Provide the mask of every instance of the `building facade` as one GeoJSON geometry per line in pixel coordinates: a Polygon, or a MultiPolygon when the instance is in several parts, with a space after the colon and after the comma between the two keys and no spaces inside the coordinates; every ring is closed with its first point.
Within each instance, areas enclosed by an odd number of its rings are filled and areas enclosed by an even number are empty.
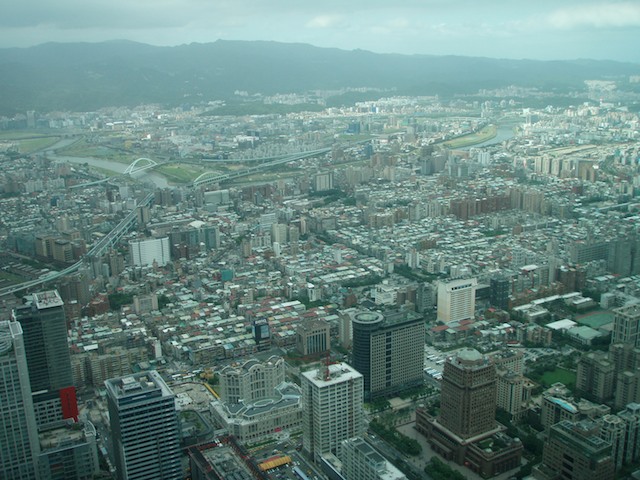
{"type": "Polygon", "coordinates": [[[614,463],[611,454],[611,444],[599,437],[598,428],[594,422],[585,420],[576,423],[564,420],[552,426],[544,447],[542,464],[535,468],[535,477],[542,480],[562,478],[569,480],[582,480],[586,479],[599,480],[613,480],[615,473],[614,463]]]}
{"type": "Polygon", "coordinates": [[[303,420],[303,449],[316,461],[324,454],[330,453],[339,456],[342,441],[354,437],[362,436],[366,430],[363,407],[364,399],[364,392],[363,375],[347,364],[340,363],[301,373],[302,392],[304,409],[303,420]]]}
{"type": "Polygon", "coordinates": [[[63,301],[56,290],[31,294],[26,297],[27,302],[14,310],[13,316],[22,326],[30,382],[38,428],[69,418],[77,419],[78,413],[67,335],[67,328],[63,301]]]}
{"type": "Polygon", "coordinates": [[[0,478],[10,480],[30,480],[39,477],[36,462],[39,451],[38,435],[36,422],[33,413],[33,407],[21,324],[17,322],[1,321],[0,326],[0,376],[3,380],[0,385],[0,478]]]}
{"type": "Polygon", "coordinates": [[[178,480],[183,479],[181,461],[180,435],[174,395],[159,374],[155,371],[150,371],[105,381],[112,439],[114,459],[119,480],[178,480]]]}
{"type": "Polygon", "coordinates": [[[356,311],[351,314],[352,325],[353,367],[363,375],[364,380],[365,398],[370,399],[395,393],[403,389],[421,385],[423,381],[425,330],[425,324],[422,317],[411,312],[399,311],[390,311],[383,313],[368,311],[356,311]]]}
{"type": "Polygon", "coordinates": [[[156,238],[141,240],[134,240],[129,242],[131,264],[135,266],[150,266],[155,263],[159,266],[166,266],[171,260],[170,244],[168,236],[160,238],[156,238]]]}
{"type": "Polygon", "coordinates": [[[441,407],[439,420],[441,424],[457,435],[462,438],[469,438],[495,429],[496,389],[496,369],[494,363],[474,349],[466,349],[459,350],[456,356],[448,358],[444,365],[441,390],[441,407]]]}
{"type": "Polygon", "coordinates": [[[442,282],[438,284],[437,303],[437,320],[446,323],[454,321],[459,321],[474,318],[475,310],[475,293],[477,286],[477,279],[462,279],[448,282],[442,282]]]}
{"type": "Polygon", "coordinates": [[[640,347],[640,304],[630,304],[613,310],[614,314],[614,328],[612,334],[612,344],[621,343],[632,345],[635,347],[640,347]]]}
{"type": "Polygon", "coordinates": [[[299,353],[304,356],[311,355],[326,353],[330,348],[330,327],[329,323],[323,320],[308,320],[301,323],[296,330],[296,347],[299,353]]]}
{"type": "Polygon", "coordinates": [[[272,396],[276,387],[285,381],[285,363],[282,357],[273,356],[263,362],[253,359],[240,364],[228,365],[217,371],[219,379],[219,394],[223,403],[234,404],[242,402],[251,403],[272,396]]]}
{"type": "Polygon", "coordinates": [[[340,459],[342,463],[342,474],[345,479],[354,480],[406,480],[407,477],[380,454],[369,444],[361,438],[357,437],[351,439],[343,440],[340,459]]]}

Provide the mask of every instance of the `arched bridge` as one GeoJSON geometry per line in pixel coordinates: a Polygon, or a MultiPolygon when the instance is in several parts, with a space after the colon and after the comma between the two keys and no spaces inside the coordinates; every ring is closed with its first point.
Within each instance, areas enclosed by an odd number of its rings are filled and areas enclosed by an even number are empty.
{"type": "Polygon", "coordinates": [[[128,166],[123,173],[126,174],[132,174],[140,172],[154,167],[158,165],[158,163],[151,159],[144,157],[142,157],[137,159],[128,166]]]}

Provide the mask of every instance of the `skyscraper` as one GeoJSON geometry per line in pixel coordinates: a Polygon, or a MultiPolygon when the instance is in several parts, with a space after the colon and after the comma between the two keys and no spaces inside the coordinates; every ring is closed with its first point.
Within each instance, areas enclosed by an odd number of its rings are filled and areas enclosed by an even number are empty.
{"type": "Polygon", "coordinates": [[[349,365],[344,363],[340,363],[301,373],[301,379],[304,409],[303,418],[303,448],[317,461],[322,454],[332,453],[338,455],[342,441],[354,437],[364,435],[365,429],[363,407],[363,376],[349,365]]]}
{"type": "Polygon", "coordinates": [[[56,290],[31,294],[27,298],[27,302],[14,310],[14,317],[22,326],[29,377],[37,422],[40,427],[68,418],[77,418],[78,412],[72,373],[63,300],[56,290]]]}
{"type": "Polygon", "coordinates": [[[438,284],[437,305],[437,320],[445,323],[474,318],[475,308],[475,293],[477,286],[477,279],[472,279],[455,280],[450,282],[443,282],[438,284]]]}
{"type": "Polygon", "coordinates": [[[570,480],[599,479],[606,480],[614,478],[614,463],[611,455],[612,445],[598,436],[598,426],[587,419],[574,424],[566,419],[551,427],[543,452],[543,462],[536,468],[535,477],[541,479],[555,479],[560,478],[570,480]]]}
{"type": "Polygon", "coordinates": [[[10,480],[30,480],[38,477],[35,461],[39,452],[38,433],[34,415],[21,325],[17,322],[1,321],[0,326],[0,478],[10,480]]]}
{"type": "Polygon", "coordinates": [[[621,343],[632,345],[635,347],[640,347],[640,304],[632,304],[626,306],[620,307],[613,310],[615,315],[614,320],[614,327],[612,337],[612,344],[621,343]]]}
{"type": "Polygon", "coordinates": [[[519,439],[510,437],[504,432],[506,428],[495,422],[496,396],[496,369],[492,360],[473,349],[463,348],[454,356],[447,359],[443,372],[439,416],[435,416],[422,406],[416,410],[416,429],[427,437],[432,449],[444,457],[488,477],[519,467],[523,447],[519,439]]]}
{"type": "Polygon", "coordinates": [[[494,364],[476,350],[466,348],[459,351],[456,356],[448,358],[444,366],[442,379],[441,396],[440,423],[452,432],[462,438],[468,438],[494,430],[496,426],[495,418],[496,400],[496,369],[494,364]]]}
{"type": "Polygon", "coordinates": [[[159,374],[155,371],[150,371],[105,381],[115,463],[119,480],[178,480],[182,478],[182,472],[180,454],[180,435],[174,395],[159,374]]]}
{"type": "Polygon", "coordinates": [[[425,327],[423,317],[408,311],[387,312],[383,314],[371,311],[356,311],[351,315],[353,335],[353,367],[363,375],[365,395],[367,399],[378,397],[397,392],[404,388],[415,387],[423,382],[425,327]]]}

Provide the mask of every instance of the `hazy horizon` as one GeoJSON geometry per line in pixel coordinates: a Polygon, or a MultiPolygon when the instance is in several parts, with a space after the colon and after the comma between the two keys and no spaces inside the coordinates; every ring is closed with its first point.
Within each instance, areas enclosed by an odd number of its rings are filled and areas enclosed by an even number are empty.
{"type": "Polygon", "coordinates": [[[360,49],[378,53],[445,55],[534,60],[597,59],[640,63],[640,52],[636,47],[640,34],[640,1],[610,1],[588,2],[572,0],[530,2],[495,0],[480,3],[472,0],[406,0],[394,5],[377,0],[344,2],[329,0],[319,5],[290,0],[275,0],[270,3],[252,0],[202,2],[198,0],[171,0],[127,2],[116,0],[80,3],[67,0],[51,3],[40,0],[26,0],[7,5],[0,20],[0,48],[28,47],[50,42],[83,42],[94,43],[117,40],[127,40],[158,46],[174,46],[193,43],[211,43],[217,40],[269,41],[308,44],[318,47],[352,50],[360,49]]]}

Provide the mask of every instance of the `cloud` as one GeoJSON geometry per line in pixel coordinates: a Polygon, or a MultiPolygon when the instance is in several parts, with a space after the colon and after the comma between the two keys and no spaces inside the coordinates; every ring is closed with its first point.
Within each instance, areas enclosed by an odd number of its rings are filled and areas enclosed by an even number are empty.
{"type": "Polygon", "coordinates": [[[622,2],[620,3],[607,3],[584,5],[575,5],[571,7],[559,9],[551,13],[548,18],[548,21],[551,26],[558,29],[570,29],[582,27],[593,27],[597,28],[618,27],[636,27],[640,26],[640,3],[622,2]]]}
{"type": "Polygon", "coordinates": [[[337,26],[342,20],[342,16],[338,15],[320,15],[313,18],[305,24],[310,28],[329,28],[337,26]]]}

